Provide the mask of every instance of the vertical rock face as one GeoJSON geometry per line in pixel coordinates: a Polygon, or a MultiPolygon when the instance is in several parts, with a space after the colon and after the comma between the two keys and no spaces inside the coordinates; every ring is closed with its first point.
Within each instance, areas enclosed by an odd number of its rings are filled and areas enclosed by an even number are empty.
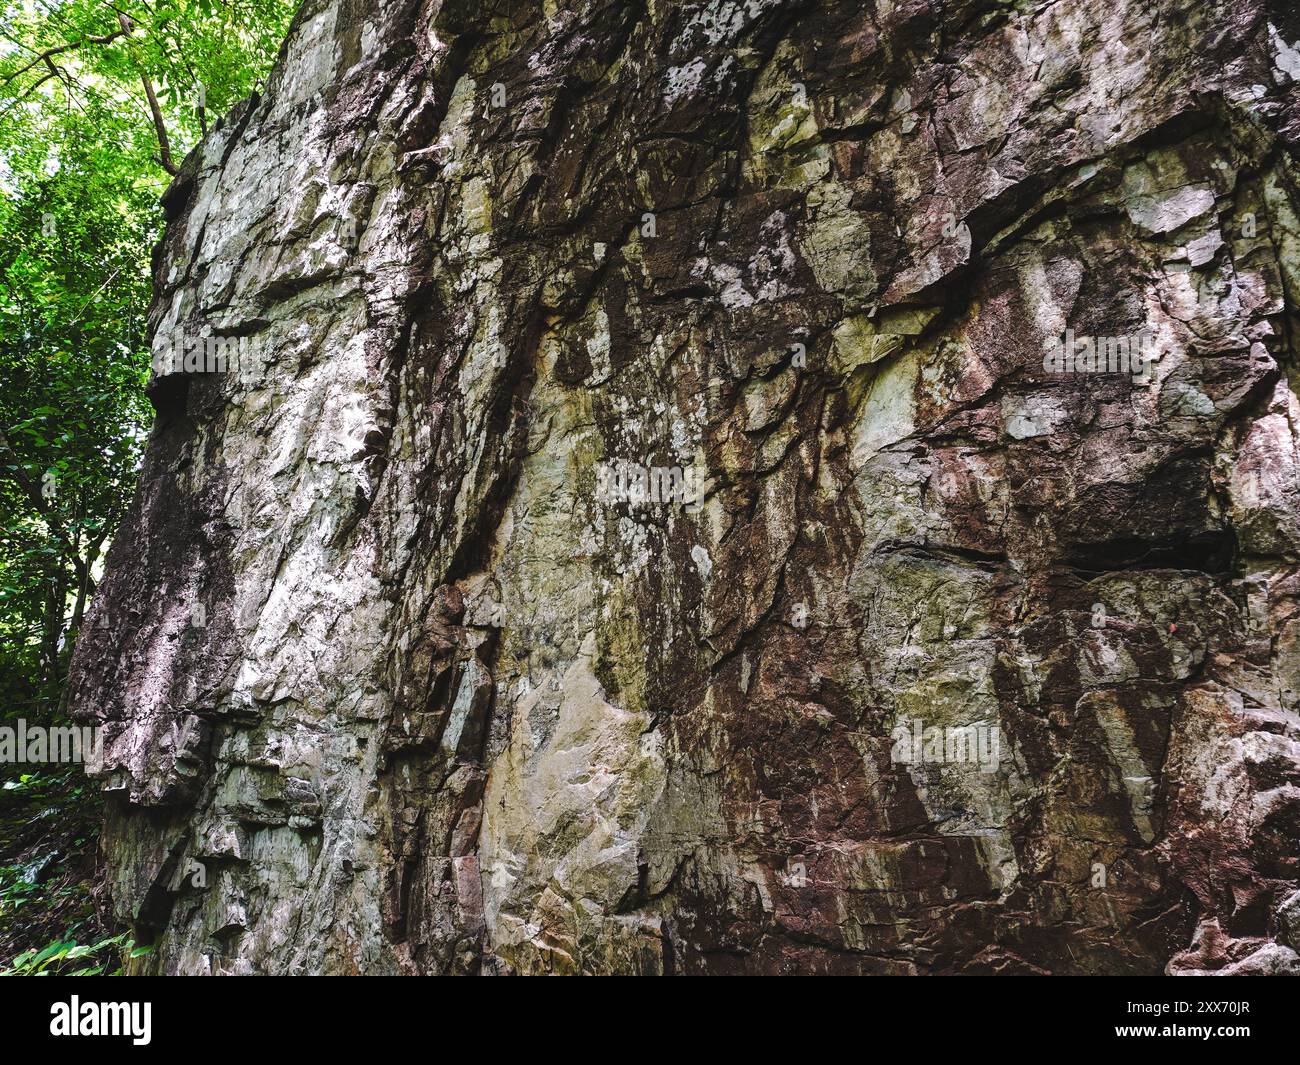
{"type": "Polygon", "coordinates": [[[734,0],[598,4],[306,0],[269,86],[196,149],[165,199],[170,225],[156,259],[154,429],[135,509],[120,534],[73,667],[73,709],[103,724],[111,897],[167,972],[1112,973],[1297,971],[1300,939],[1300,407],[1294,389],[1300,237],[1300,15],[1284,0],[1180,3],[964,0],[734,0]]]}

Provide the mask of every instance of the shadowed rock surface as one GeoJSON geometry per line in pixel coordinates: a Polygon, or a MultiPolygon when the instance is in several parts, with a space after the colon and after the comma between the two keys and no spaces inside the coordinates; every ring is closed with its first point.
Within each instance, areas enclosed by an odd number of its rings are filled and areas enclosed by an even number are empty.
{"type": "Polygon", "coordinates": [[[104,725],[105,841],[113,902],[167,973],[1024,973],[1295,972],[1300,969],[1300,404],[1293,389],[1300,285],[1300,15],[1288,1],[766,0],[589,4],[306,0],[269,86],[196,149],[165,199],[170,225],[155,262],[154,352],[187,333],[237,339],[238,366],[220,374],[161,365],[150,386],[158,414],[136,503],[116,542],[73,666],[73,710],[104,725]],[[1068,332],[1158,352],[1143,372],[1050,372],[1043,354],[1068,332]],[[706,477],[703,505],[618,498],[609,473],[625,464],[706,477]]]}

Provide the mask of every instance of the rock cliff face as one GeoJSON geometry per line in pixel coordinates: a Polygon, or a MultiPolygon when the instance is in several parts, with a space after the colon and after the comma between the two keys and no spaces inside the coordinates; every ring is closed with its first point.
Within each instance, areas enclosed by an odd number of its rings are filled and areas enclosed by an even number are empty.
{"type": "Polygon", "coordinates": [[[269,85],[196,149],[164,200],[170,223],[155,262],[155,426],[135,507],[116,543],[74,664],[73,709],[104,726],[105,841],[113,902],[168,973],[1021,973],[1296,972],[1300,966],[1300,406],[1294,389],[1300,284],[1300,15],[1288,0],[823,0],[650,0],[646,3],[306,0],[269,85]]]}

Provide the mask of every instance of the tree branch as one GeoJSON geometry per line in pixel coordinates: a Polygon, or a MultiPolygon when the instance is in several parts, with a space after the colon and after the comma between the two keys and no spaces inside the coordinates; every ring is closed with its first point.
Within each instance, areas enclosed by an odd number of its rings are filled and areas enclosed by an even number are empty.
{"type": "MultiPolygon", "coordinates": [[[[164,119],[151,81],[147,73],[141,70],[141,79],[148,103],[160,150],[158,161],[166,171],[174,176],[180,173],[180,168],[172,161],[169,140],[164,119]]],[[[129,35],[134,31],[134,25],[127,15],[119,11],[118,18],[122,33],[129,35]]]]}
{"type": "Polygon", "coordinates": [[[24,474],[22,461],[13,449],[4,431],[0,429],[0,457],[5,459],[11,468],[3,471],[4,475],[21,490],[37,513],[46,523],[55,539],[59,541],[60,545],[70,556],[77,554],[73,539],[65,528],[54,508],[50,506],[44,497],[40,487],[24,474]]]}
{"type": "MultiPolygon", "coordinates": [[[[89,35],[77,41],[47,49],[39,53],[30,63],[4,78],[0,86],[8,85],[12,81],[44,62],[47,63],[53,56],[77,49],[87,44],[108,44],[116,39],[129,34],[131,30],[127,28],[122,28],[102,36],[89,35]]],[[[50,75],[46,75],[42,80],[46,80],[50,75]]]]}
{"type": "MultiPolygon", "coordinates": [[[[61,74],[60,68],[56,66],[48,56],[43,56],[43,60],[50,69],[26,88],[20,96],[16,97],[11,104],[0,113],[0,119],[6,115],[35,92],[45,82],[61,74]]],[[[36,64],[34,63],[25,69],[29,69],[36,64]]]]}
{"type": "Polygon", "coordinates": [[[151,82],[147,74],[141,72],[141,79],[149,105],[160,149],[158,160],[164,169],[174,176],[180,173],[180,168],[172,161],[168,136],[164,120],[151,82]]]}
{"type": "MultiPolygon", "coordinates": [[[[120,28],[104,35],[88,35],[76,41],[49,48],[39,53],[27,64],[0,81],[0,89],[43,63],[49,70],[29,86],[6,110],[5,114],[47,81],[62,74],[52,61],[54,56],[78,49],[87,44],[108,44],[120,38],[129,37],[135,32],[136,24],[123,12],[115,8],[120,28]]],[[[147,73],[142,70],[140,75],[159,147],[158,163],[172,176],[179,174],[180,169],[172,159],[170,142],[164,118],[152,82],[147,73]]],[[[200,119],[206,133],[206,118],[201,114],[200,119]]]]}

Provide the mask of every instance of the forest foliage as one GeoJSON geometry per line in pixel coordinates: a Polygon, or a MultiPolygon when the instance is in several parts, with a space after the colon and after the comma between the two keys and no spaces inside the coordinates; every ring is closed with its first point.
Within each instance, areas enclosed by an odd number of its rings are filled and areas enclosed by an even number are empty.
{"type": "MultiPolygon", "coordinates": [[[[284,0],[13,0],[0,17],[0,722],[58,723],[68,660],[112,538],[131,498],[152,415],[144,390],[149,366],[146,314],[150,295],[150,254],[163,226],[159,199],[184,157],[216,119],[261,86],[279,49],[295,6],[284,0]]],[[[103,926],[93,904],[98,808],[80,767],[17,764],[0,764],[0,971],[45,971],[126,943],[103,926]]]]}

